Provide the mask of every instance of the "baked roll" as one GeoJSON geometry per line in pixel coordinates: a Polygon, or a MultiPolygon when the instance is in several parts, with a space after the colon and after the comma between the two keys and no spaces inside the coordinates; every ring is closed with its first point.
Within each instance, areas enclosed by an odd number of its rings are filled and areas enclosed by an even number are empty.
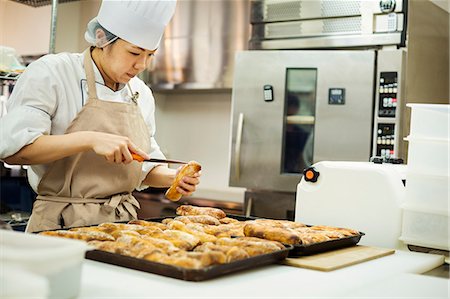
{"type": "Polygon", "coordinates": [[[226,217],[226,216],[225,212],[220,209],[216,208],[204,207],[200,207],[188,205],[181,205],[183,206],[179,206],[176,210],[176,214],[181,216],[202,215],[208,215],[213,217],[217,219],[221,219],[226,217]]]}
{"type": "Polygon", "coordinates": [[[182,195],[182,194],[177,191],[176,189],[179,184],[179,183],[184,176],[188,176],[192,177],[193,175],[201,170],[201,165],[195,161],[190,161],[189,163],[184,165],[177,175],[174,181],[170,187],[165,194],[166,198],[167,198],[172,201],[177,201],[181,199],[182,195]]]}

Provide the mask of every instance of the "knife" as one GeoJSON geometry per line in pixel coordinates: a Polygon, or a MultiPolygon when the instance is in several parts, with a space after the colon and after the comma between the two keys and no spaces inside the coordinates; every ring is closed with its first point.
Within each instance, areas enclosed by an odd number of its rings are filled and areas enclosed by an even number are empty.
{"type": "Polygon", "coordinates": [[[188,164],[188,162],[181,161],[177,160],[165,159],[159,159],[155,158],[145,159],[139,155],[137,154],[132,153],[133,160],[135,160],[141,162],[146,162],[163,163],[182,164],[188,164]]]}

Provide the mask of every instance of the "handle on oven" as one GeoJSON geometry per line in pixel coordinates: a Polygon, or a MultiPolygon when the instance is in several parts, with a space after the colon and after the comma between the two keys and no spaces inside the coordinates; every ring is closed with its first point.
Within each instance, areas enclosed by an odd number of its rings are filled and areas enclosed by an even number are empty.
{"type": "Polygon", "coordinates": [[[239,115],[238,122],[236,139],[235,154],[235,175],[237,180],[239,179],[240,175],[240,154],[241,150],[242,136],[244,120],[244,115],[245,114],[241,113],[239,115]]]}

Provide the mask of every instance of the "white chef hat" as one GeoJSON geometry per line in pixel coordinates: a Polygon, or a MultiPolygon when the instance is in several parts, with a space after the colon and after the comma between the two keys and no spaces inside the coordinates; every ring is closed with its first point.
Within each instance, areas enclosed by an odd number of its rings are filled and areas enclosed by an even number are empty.
{"type": "Polygon", "coordinates": [[[90,43],[99,47],[103,47],[115,40],[118,37],[139,47],[149,50],[154,50],[158,47],[166,26],[174,14],[176,4],[176,0],[103,0],[97,17],[89,22],[85,35],[85,39],[90,43]],[[106,30],[106,35],[99,40],[96,36],[95,30],[100,27],[106,30]]]}

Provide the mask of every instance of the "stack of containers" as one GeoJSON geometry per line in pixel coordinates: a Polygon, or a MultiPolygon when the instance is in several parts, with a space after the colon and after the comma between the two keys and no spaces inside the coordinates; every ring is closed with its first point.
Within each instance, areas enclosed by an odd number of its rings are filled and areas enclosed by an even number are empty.
{"type": "Polygon", "coordinates": [[[443,250],[450,250],[449,237],[449,194],[450,176],[449,172],[450,114],[450,105],[426,104],[407,104],[411,109],[411,127],[410,134],[405,140],[409,141],[408,156],[408,167],[406,179],[406,199],[402,207],[403,213],[402,233],[400,240],[407,244],[443,250]]]}

